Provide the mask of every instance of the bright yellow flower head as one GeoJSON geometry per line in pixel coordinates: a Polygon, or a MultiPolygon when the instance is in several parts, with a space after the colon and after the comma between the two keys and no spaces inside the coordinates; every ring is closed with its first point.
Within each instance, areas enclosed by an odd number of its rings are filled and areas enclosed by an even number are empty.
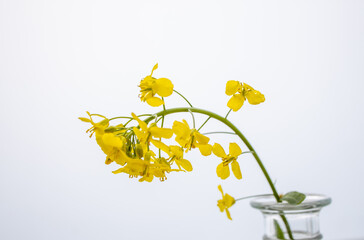
{"type": "Polygon", "coordinates": [[[221,158],[223,162],[218,165],[216,171],[217,175],[222,179],[226,179],[230,176],[230,172],[229,165],[231,162],[231,167],[234,174],[237,179],[242,179],[242,176],[239,164],[237,161],[238,156],[242,153],[242,151],[238,145],[238,144],[234,143],[230,143],[229,148],[229,154],[227,155],[221,145],[217,143],[215,143],[212,150],[215,155],[221,158]]]}
{"type": "Polygon", "coordinates": [[[221,212],[225,211],[227,215],[228,219],[232,220],[230,213],[228,209],[233,205],[235,204],[235,199],[233,197],[228,194],[224,194],[222,188],[220,184],[218,187],[218,188],[222,195],[222,199],[220,200],[218,200],[218,204],[217,205],[219,208],[221,212]]]}
{"type": "Polygon", "coordinates": [[[158,64],[156,64],[153,68],[151,74],[147,76],[141,81],[139,86],[140,88],[140,96],[139,94],[140,99],[144,102],[146,101],[149,105],[155,107],[160,106],[164,103],[162,99],[155,96],[156,94],[160,96],[161,97],[166,97],[170,96],[173,92],[173,85],[172,83],[169,79],[165,78],[161,78],[155,79],[157,78],[152,77],[153,72],[158,68],[158,64]]]}
{"type": "Polygon", "coordinates": [[[226,94],[230,96],[232,95],[232,96],[229,101],[228,100],[227,106],[234,111],[238,111],[243,105],[244,101],[247,99],[249,103],[255,105],[261,103],[265,101],[265,98],[263,94],[249,86],[248,84],[233,80],[231,80],[227,82],[226,87],[226,94]]]}
{"type": "Polygon", "coordinates": [[[208,143],[210,139],[200,133],[195,129],[190,129],[190,128],[186,120],[182,120],[184,122],[174,121],[172,128],[173,132],[177,135],[176,136],[175,140],[186,150],[187,153],[192,148],[199,148],[200,151],[203,156],[207,156],[211,154],[212,146],[208,143]]]}

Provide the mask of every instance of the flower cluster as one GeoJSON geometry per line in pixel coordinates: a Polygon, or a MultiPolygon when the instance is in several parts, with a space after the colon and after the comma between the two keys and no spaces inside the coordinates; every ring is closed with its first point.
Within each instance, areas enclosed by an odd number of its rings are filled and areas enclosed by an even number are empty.
{"type": "MultiPolygon", "coordinates": [[[[142,79],[139,85],[140,89],[139,99],[153,107],[163,106],[164,110],[153,115],[149,114],[137,115],[133,113],[129,116],[118,117],[110,119],[98,114],[91,114],[87,112],[89,118],[81,117],[79,119],[92,125],[87,131],[91,137],[95,134],[96,141],[106,156],[105,164],[113,163],[119,165],[118,169],[113,171],[114,174],[125,173],[131,178],[139,178],[140,182],[151,182],[155,177],[163,181],[167,179],[167,174],[172,172],[193,171],[192,163],[184,157],[185,153],[197,148],[203,156],[215,155],[223,161],[216,168],[217,176],[224,180],[230,176],[230,165],[234,176],[238,179],[242,179],[238,158],[243,152],[237,143],[231,142],[228,155],[219,143],[210,144],[210,138],[196,130],[194,120],[192,129],[185,119],[174,121],[171,128],[164,127],[164,119],[166,115],[173,112],[165,108],[164,98],[169,96],[175,91],[172,82],[166,78],[156,78],[152,76],[154,71],[159,67],[157,63],[149,75],[142,79]],[[110,125],[111,121],[127,118],[125,122],[115,125],[110,125]],[[101,121],[95,122],[93,117],[101,117],[101,121]],[[128,125],[134,123],[133,127],[128,125]]],[[[226,94],[232,96],[227,105],[232,111],[240,110],[246,98],[250,104],[258,104],[264,101],[264,95],[247,84],[231,80],[226,83],[226,94]]],[[[221,186],[218,186],[223,198],[217,202],[221,212],[225,211],[229,219],[232,219],[228,210],[235,202],[234,198],[223,192],[221,186]]],[[[210,116],[200,128],[213,116],[207,111],[203,112],[210,116]]],[[[186,109],[193,115],[193,107],[186,109]]],[[[188,100],[181,95],[189,104],[188,100]]]]}

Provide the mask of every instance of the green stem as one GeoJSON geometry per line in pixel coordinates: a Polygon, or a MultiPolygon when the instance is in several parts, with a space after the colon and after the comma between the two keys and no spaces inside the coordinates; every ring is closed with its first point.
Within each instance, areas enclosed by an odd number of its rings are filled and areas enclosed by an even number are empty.
{"type": "MultiPolygon", "coordinates": [[[[164,124],[164,116],[163,114],[162,119],[161,128],[163,128],[164,124]]],[[[166,108],[164,102],[163,104],[163,109],[165,112],[166,108]]],[[[161,158],[161,149],[159,149],[159,158],[161,158]]],[[[164,99],[162,96],[163,103],[164,101],[164,99]]],[[[159,140],[161,141],[161,137],[159,140]]]]}
{"type": "Polygon", "coordinates": [[[205,121],[200,127],[197,131],[201,131],[200,130],[209,120],[210,119],[212,118],[210,117],[208,117],[205,121]]]}
{"type": "Polygon", "coordinates": [[[230,132],[206,132],[208,133],[203,133],[203,135],[216,134],[227,134],[238,135],[236,133],[230,132]]]}
{"type": "MultiPolygon", "coordinates": [[[[161,111],[150,117],[144,120],[147,124],[156,117],[159,116],[164,116],[175,113],[188,112],[194,112],[206,115],[219,121],[223,123],[236,133],[239,137],[244,143],[251,152],[262,171],[270,187],[277,202],[282,202],[276,189],[267,171],[258,155],[250,143],[247,139],[236,126],[227,119],[217,114],[204,109],[183,107],[181,108],[173,108],[161,111]]],[[[285,216],[281,214],[281,217],[285,224],[290,238],[293,240],[293,238],[289,225],[285,216]]]]}
{"type": "Polygon", "coordinates": [[[191,115],[192,117],[193,123],[193,127],[195,130],[195,118],[193,113],[191,112],[193,111],[188,111],[191,115]]]}
{"type": "Polygon", "coordinates": [[[191,108],[193,108],[192,104],[185,98],[182,94],[175,90],[172,90],[175,92],[179,95],[188,103],[191,108]]]}
{"type": "Polygon", "coordinates": [[[272,196],[272,194],[258,194],[260,195],[255,195],[239,198],[234,200],[236,201],[245,200],[246,199],[258,197],[272,196]]]}
{"type": "Polygon", "coordinates": [[[226,120],[228,116],[232,110],[231,108],[226,115],[225,118],[226,120]]]}

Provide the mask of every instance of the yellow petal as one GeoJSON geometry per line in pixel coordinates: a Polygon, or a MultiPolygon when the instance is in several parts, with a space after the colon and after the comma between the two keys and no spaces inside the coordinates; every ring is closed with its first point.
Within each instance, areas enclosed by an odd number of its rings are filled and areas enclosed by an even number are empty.
{"type": "Polygon", "coordinates": [[[160,141],[152,139],[150,142],[156,147],[159,149],[160,149],[166,153],[169,154],[170,152],[169,147],[167,145],[160,141]]]}
{"type": "Polygon", "coordinates": [[[166,97],[170,96],[173,92],[173,87],[174,87],[172,83],[169,79],[165,78],[158,78],[153,86],[153,92],[157,93],[158,95],[162,97],[166,97]]]}
{"type": "Polygon", "coordinates": [[[237,111],[242,107],[245,100],[243,96],[240,94],[236,94],[234,95],[233,95],[230,99],[227,104],[228,107],[234,111],[237,111]]]}
{"type": "Polygon", "coordinates": [[[172,137],[173,136],[173,132],[172,129],[167,128],[151,127],[149,130],[149,131],[153,137],[160,138],[167,138],[167,139],[172,137]]]}
{"type": "Polygon", "coordinates": [[[153,68],[150,75],[151,77],[152,75],[155,69],[156,70],[158,67],[158,63],[156,63],[153,68]]]}
{"type": "Polygon", "coordinates": [[[106,145],[118,148],[122,148],[123,144],[122,140],[118,137],[111,133],[107,133],[103,135],[102,138],[103,143],[106,145]]]}
{"type": "Polygon", "coordinates": [[[221,193],[223,197],[224,194],[222,188],[222,186],[220,185],[218,185],[218,189],[221,193]]]}
{"type": "Polygon", "coordinates": [[[191,164],[188,160],[184,159],[180,159],[182,160],[179,160],[180,165],[187,171],[192,171],[193,169],[193,168],[191,164]]]}
{"type": "Polygon", "coordinates": [[[153,107],[157,107],[163,105],[164,103],[162,99],[155,97],[151,97],[146,100],[146,101],[149,105],[153,107]]]}
{"type": "Polygon", "coordinates": [[[169,146],[169,150],[171,155],[170,154],[171,158],[173,156],[177,158],[178,159],[182,159],[183,157],[183,148],[179,147],[181,146],[171,145],[173,146],[169,146]]]}
{"type": "Polygon", "coordinates": [[[223,200],[227,208],[228,208],[235,204],[235,199],[231,196],[229,194],[225,194],[223,198],[223,200]]]}
{"type": "Polygon", "coordinates": [[[206,144],[208,143],[210,139],[202,134],[196,131],[195,130],[194,134],[196,138],[196,141],[200,144],[206,144]]]}
{"type": "Polygon", "coordinates": [[[228,209],[225,210],[227,215],[228,219],[232,220],[230,213],[228,209]]]}
{"type": "Polygon", "coordinates": [[[112,171],[112,173],[116,174],[120,173],[125,172],[125,167],[121,168],[120,168],[114,171],[112,171]]]}
{"type": "Polygon", "coordinates": [[[242,152],[242,151],[238,144],[234,143],[230,143],[229,146],[229,154],[234,157],[238,157],[242,152]]]}
{"type": "Polygon", "coordinates": [[[190,134],[190,129],[188,125],[189,124],[183,123],[185,122],[174,121],[172,128],[173,132],[178,136],[183,138],[187,138],[190,134]]]}
{"type": "Polygon", "coordinates": [[[132,117],[136,120],[143,131],[147,131],[148,127],[147,129],[147,124],[143,121],[138,118],[134,113],[131,113],[132,117]]]}
{"type": "Polygon", "coordinates": [[[216,172],[218,177],[222,178],[220,179],[225,179],[229,177],[230,176],[230,172],[228,164],[227,166],[222,165],[224,164],[222,163],[220,163],[217,167],[216,172]]]}
{"type": "Polygon", "coordinates": [[[225,205],[223,201],[224,200],[218,200],[218,202],[217,206],[219,207],[221,213],[222,212],[225,210],[225,205]]]}
{"type": "Polygon", "coordinates": [[[259,92],[260,91],[254,90],[252,91],[247,91],[249,92],[245,93],[245,96],[250,104],[255,105],[259,104],[265,101],[265,99],[264,95],[259,92]]]}
{"type": "Polygon", "coordinates": [[[133,131],[139,140],[142,141],[143,137],[144,139],[144,134],[138,129],[139,128],[133,127],[133,131]]]}
{"type": "Polygon", "coordinates": [[[201,144],[200,146],[200,144],[196,146],[199,148],[200,152],[203,156],[207,156],[211,155],[212,150],[212,146],[209,144],[201,144]]]}
{"type": "Polygon", "coordinates": [[[91,122],[91,120],[87,118],[81,117],[77,118],[84,122],[91,122]]]}
{"type": "Polygon", "coordinates": [[[234,176],[238,179],[242,179],[242,176],[239,164],[235,159],[234,161],[232,161],[231,165],[234,176]]]}
{"type": "Polygon", "coordinates": [[[223,158],[227,156],[224,150],[220,144],[216,143],[213,146],[212,150],[215,155],[221,158],[223,158]]]}
{"type": "Polygon", "coordinates": [[[225,93],[230,96],[231,95],[235,94],[239,89],[240,85],[241,85],[240,82],[233,80],[229,80],[226,84],[226,89],[225,93]]]}
{"type": "Polygon", "coordinates": [[[106,158],[105,163],[106,164],[108,165],[112,163],[114,161],[109,158],[106,158]]]}

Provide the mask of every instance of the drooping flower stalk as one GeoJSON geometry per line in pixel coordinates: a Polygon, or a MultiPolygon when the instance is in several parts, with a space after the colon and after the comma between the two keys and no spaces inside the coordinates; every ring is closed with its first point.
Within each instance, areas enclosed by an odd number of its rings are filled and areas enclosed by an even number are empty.
{"type": "MultiPolygon", "coordinates": [[[[287,201],[291,204],[300,204],[304,199],[306,195],[296,192],[287,193],[283,197],[279,195],[267,171],[255,150],[238,128],[227,119],[230,113],[238,111],[246,101],[254,106],[265,101],[264,95],[247,84],[233,80],[227,81],[225,92],[230,98],[227,105],[230,109],[224,117],[210,111],[193,107],[191,103],[180,93],[174,89],[172,82],[167,78],[156,78],[152,76],[154,71],[159,67],[157,63],[149,74],[139,84],[140,90],[139,99],[153,107],[163,106],[163,110],[154,114],[146,114],[136,115],[132,112],[132,117],[122,116],[109,119],[99,114],[88,114],[89,118],[80,117],[79,120],[93,124],[89,131],[90,137],[95,133],[96,141],[106,155],[105,163],[109,165],[113,162],[122,167],[112,172],[116,174],[123,173],[128,174],[130,178],[139,178],[140,182],[146,181],[151,182],[155,177],[164,182],[167,178],[166,174],[173,172],[179,172],[192,171],[193,168],[189,160],[184,158],[184,153],[186,153],[197,147],[203,156],[208,156],[213,153],[223,161],[216,168],[217,176],[224,180],[230,176],[230,168],[237,179],[242,179],[238,158],[242,153],[251,153],[262,171],[270,187],[277,202],[287,201]],[[223,133],[237,135],[244,143],[249,151],[243,152],[237,143],[229,143],[229,153],[227,154],[221,145],[215,142],[213,146],[209,143],[210,139],[206,134],[223,133]],[[213,132],[201,134],[200,130],[212,117],[230,128],[233,132],[213,132]],[[191,113],[193,124],[192,129],[184,118],[182,121],[175,120],[171,129],[164,127],[165,116],[176,113],[191,113]],[[190,107],[172,108],[166,110],[165,99],[174,92],[185,100],[190,107]],[[194,112],[208,117],[196,131],[194,112]],[[114,126],[109,125],[110,121],[116,119],[128,119],[125,123],[114,126]],[[179,145],[166,145],[162,139],[170,139],[175,134],[175,142],[179,145]],[[102,117],[102,121],[98,122],[93,121],[92,116],[102,117]],[[132,121],[136,121],[139,125],[130,127],[126,126],[132,121]],[[158,157],[150,147],[158,149],[158,157]],[[139,119],[143,116],[148,116],[145,120],[139,119]],[[158,121],[162,121],[159,128],[158,121]]],[[[226,212],[227,217],[231,220],[229,209],[236,201],[245,199],[249,197],[235,199],[228,194],[223,193],[221,185],[219,185],[219,190],[222,194],[222,199],[218,201],[219,210],[226,212]]],[[[293,239],[292,232],[284,213],[281,217],[286,227],[289,238],[293,239]]]]}

